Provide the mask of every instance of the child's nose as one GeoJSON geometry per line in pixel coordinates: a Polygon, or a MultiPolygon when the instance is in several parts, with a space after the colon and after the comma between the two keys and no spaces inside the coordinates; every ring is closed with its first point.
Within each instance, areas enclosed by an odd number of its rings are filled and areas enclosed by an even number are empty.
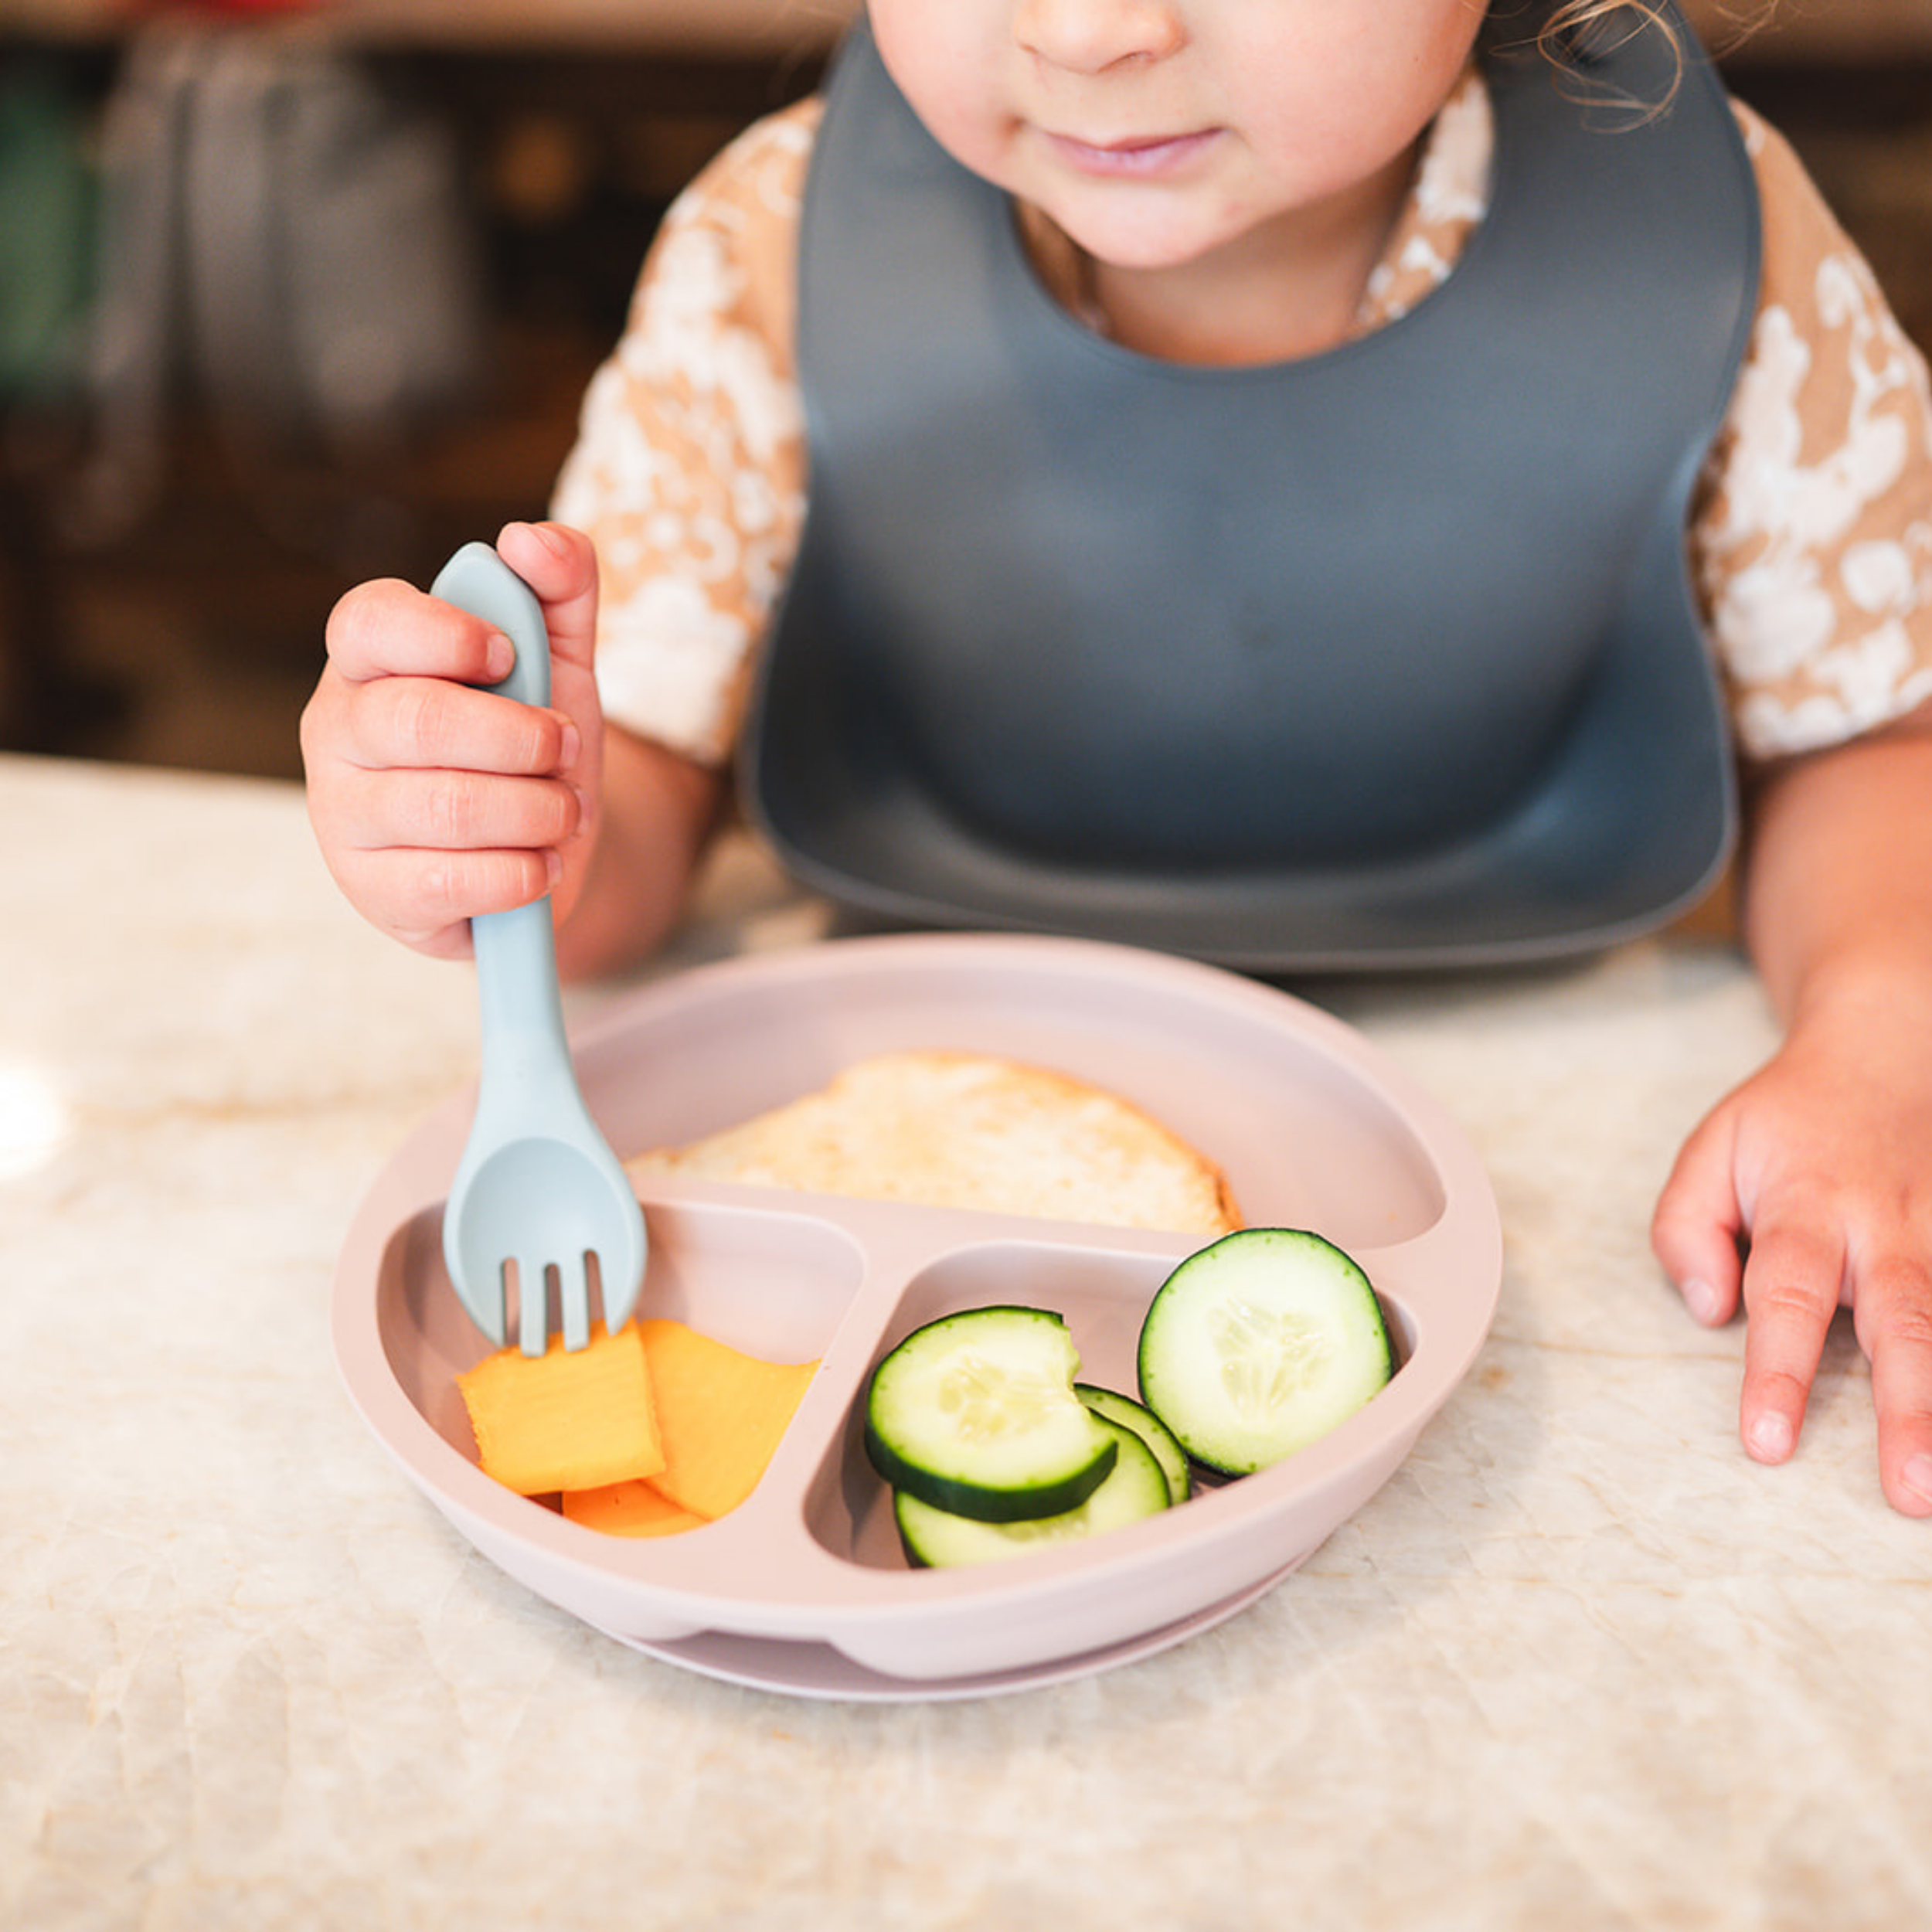
{"type": "Polygon", "coordinates": [[[1172,0],[1019,0],[1015,15],[1014,34],[1022,48],[1050,65],[1082,73],[1097,73],[1130,59],[1160,57],[1175,51],[1184,39],[1182,25],[1172,0]]]}

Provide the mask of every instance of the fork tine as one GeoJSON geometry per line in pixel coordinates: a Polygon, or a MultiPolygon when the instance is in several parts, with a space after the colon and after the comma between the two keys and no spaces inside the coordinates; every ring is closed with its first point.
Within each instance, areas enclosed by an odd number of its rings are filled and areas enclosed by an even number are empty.
{"type": "Polygon", "coordinates": [[[576,1350],[589,1345],[590,1324],[589,1267],[595,1256],[587,1252],[573,1259],[566,1258],[558,1264],[558,1289],[560,1321],[566,1350],[576,1350]]]}
{"type": "Polygon", "coordinates": [[[479,1295],[487,1295],[488,1287],[494,1287],[494,1299],[470,1308],[472,1317],[497,1347],[502,1347],[509,1340],[511,1320],[515,1304],[514,1264],[507,1260],[498,1264],[489,1283],[476,1284],[479,1295]]]}
{"type": "Polygon", "coordinates": [[[548,1286],[545,1265],[541,1260],[519,1257],[515,1260],[519,1289],[519,1327],[521,1351],[526,1356],[541,1356],[546,1352],[548,1337],[548,1286]]]}
{"type": "Polygon", "coordinates": [[[635,1313],[641,1291],[644,1257],[644,1231],[641,1215],[634,1241],[628,1248],[621,1239],[615,1243],[615,1252],[607,1257],[602,1251],[593,1251],[586,1258],[595,1271],[596,1293],[607,1330],[614,1332],[625,1325],[635,1313]]]}

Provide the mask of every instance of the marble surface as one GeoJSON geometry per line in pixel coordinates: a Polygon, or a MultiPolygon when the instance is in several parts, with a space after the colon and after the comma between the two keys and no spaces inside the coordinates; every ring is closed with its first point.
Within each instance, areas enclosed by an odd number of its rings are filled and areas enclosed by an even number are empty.
{"type": "MultiPolygon", "coordinates": [[[[854,1706],[798,1701],[703,1679],[623,1649],[539,1601],[474,1554],[390,1467],[340,1392],[326,1339],[328,1283],[348,1218],[401,1137],[473,1072],[473,1010],[464,970],[417,961],[367,932],[338,899],[311,848],[299,794],[278,785],[0,758],[0,1925],[45,1932],[523,1927],[1275,1929],[1909,1928],[1932,1923],[1932,1532],[1888,1511],[1876,1490],[1864,1364],[1841,1323],[1795,1461],[1761,1470],[1735,1446],[1740,1331],[1699,1331],[1658,1277],[1645,1236],[1648,1206],[1682,1132],[1773,1038],[1753,984],[1723,944],[1674,935],[1577,967],[1489,978],[1309,987],[1456,1109],[1492,1172],[1508,1242],[1499,1318],[1472,1374],[1387,1488],[1254,1608],[1172,1651],[1100,1677],[988,1702],[854,1706]]],[[[733,845],[668,968],[740,946],[809,944],[824,919],[733,845]]]]}

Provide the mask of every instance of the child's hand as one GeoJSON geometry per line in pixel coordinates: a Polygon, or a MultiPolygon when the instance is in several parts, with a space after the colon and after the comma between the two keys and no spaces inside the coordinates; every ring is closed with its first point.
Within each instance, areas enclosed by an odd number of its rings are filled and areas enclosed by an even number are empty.
{"type": "Polygon", "coordinates": [[[470,917],[519,905],[550,890],[560,918],[577,896],[597,829],[604,727],[591,667],[597,596],[595,553],[586,537],[559,525],[512,524],[500,536],[498,553],[533,588],[543,606],[552,644],[552,707],[540,711],[481,689],[508,674],[511,647],[482,621],[396,580],[365,583],[342,597],[327,624],[328,665],[303,716],[301,733],[311,819],[327,865],[350,902],[377,927],[429,955],[451,957],[468,951],[470,917]]]}
{"type": "Polygon", "coordinates": [[[1740,1429],[1748,1451],[1762,1462],[1779,1463],[1793,1453],[1828,1324],[1840,1304],[1851,1307],[1859,1342],[1870,1361],[1882,1488],[1893,1506],[1908,1516],[1932,1517],[1932,988],[1920,985],[1816,1003],[1767,1066],[1714,1109],[1688,1141],[1662,1195],[1652,1230],[1657,1253],[1696,1318],[1713,1325],[1730,1319],[1742,1299],[1747,1319],[1740,1429]]]}

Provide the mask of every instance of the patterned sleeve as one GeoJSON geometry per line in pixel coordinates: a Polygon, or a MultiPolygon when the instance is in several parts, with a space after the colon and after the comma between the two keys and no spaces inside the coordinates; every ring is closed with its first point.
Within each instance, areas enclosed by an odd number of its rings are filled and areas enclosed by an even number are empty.
{"type": "Polygon", "coordinates": [[[1744,755],[1759,760],[1835,743],[1899,717],[1932,696],[1932,402],[1926,362],[1892,315],[1866,262],[1838,225],[1785,141],[1747,110],[1738,111],[1759,179],[1764,214],[1765,281],[1750,352],[1707,472],[1691,550],[1744,755]]]}
{"type": "Polygon", "coordinates": [[[607,718],[704,764],[726,762],[738,730],[753,649],[791,566],[803,516],[806,456],[791,346],[796,224],[818,104],[808,101],[753,126],[715,160],[668,211],[647,260],[622,338],[587,390],[577,443],[557,482],[552,514],[590,535],[600,560],[598,683],[607,718]]]}

